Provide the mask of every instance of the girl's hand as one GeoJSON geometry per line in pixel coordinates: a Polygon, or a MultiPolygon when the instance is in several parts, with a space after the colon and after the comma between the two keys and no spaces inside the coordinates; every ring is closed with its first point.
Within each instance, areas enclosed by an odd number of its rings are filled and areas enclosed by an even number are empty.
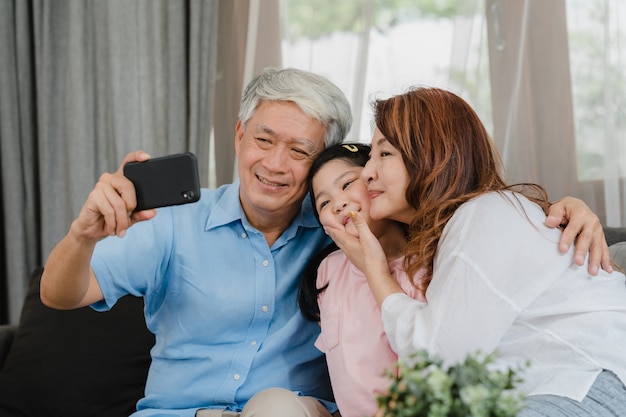
{"type": "Polygon", "coordinates": [[[350,216],[355,227],[358,233],[358,237],[352,236],[343,229],[335,228],[326,228],[325,230],[337,245],[346,255],[353,265],[363,272],[367,279],[371,290],[379,306],[381,306],[385,298],[391,294],[403,291],[391,274],[389,268],[386,255],[380,243],[377,238],[371,231],[366,221],[356,212],[350,212],[350,216]]]}
{"type": "Polygon", "coordinates": [[[350,216],[358,234],[357,238],[349,233],[342,228],[328,227],[324,228],[326,232],[346,255],[353,265],[365,273],[371,268],[376,265],[381,266],[388,270],[386,255],[380,243],[376,237],[371,231],[366,221],[362,218],[358,212],[350,212],[350,216]]]}

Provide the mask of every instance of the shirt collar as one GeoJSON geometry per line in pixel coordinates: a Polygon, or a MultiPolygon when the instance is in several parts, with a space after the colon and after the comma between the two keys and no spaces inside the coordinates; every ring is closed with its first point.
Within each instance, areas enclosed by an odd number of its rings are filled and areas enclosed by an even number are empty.
{"type": "MultiPolygon", "coordinates": [[[[210,213],[207,219],[205,230],[209,230],[238,220],[247,223],[247,220],[241,206],[239,196],[240,182],[237,178],[231,185],[227,186],[224,192],[218,199],[214,208],[210,213]]],[[[298,227],[311,228],[321,227],[314,213],[314,209],[312,205],[308,193],[303,202],[300,210],[290,225],[288,229],[296,230],[298,227]]]]}

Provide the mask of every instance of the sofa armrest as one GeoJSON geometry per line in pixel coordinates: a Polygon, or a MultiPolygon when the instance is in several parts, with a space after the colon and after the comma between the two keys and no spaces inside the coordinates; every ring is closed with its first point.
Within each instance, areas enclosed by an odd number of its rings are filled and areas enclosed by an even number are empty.
{"type": "Polygon", "coordinates": [[[17,331],[17,325],[0,325],[0,370],[2,369],[17,331]]]}

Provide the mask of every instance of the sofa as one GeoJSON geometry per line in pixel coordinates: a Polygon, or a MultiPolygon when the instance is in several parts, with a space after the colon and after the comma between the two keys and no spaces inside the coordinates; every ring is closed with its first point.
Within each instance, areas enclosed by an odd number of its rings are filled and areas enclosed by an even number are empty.
{"type": "MultiPolygon", "coordinates": [[[[136,402],[142,396],[150,360],[149,352],[154,343],[154,337],[146,328],[143,315],[143,300],[129,295],[122,298],[110,312],[99,313],[88,307],[69,311],[60,311],[47,308],[41,302],[39,296],[39,285],[42,268],[37,268],[32,273],[19,324],[0,326],[0,417],[85,417],[126,417],[134,411],[136,402]]],[[[605,232],[613,258],[626,270],[626,229],[606,228],[605,232]]]]}
{"type": "Polygon", "coordinates": [[[18,326],[0,325],[0,417],[71,417],[75,416],[106,417],[128,416],[134,411],[136,402],[143,395],[150,359],[150,350],[154,343],[154,336],[146,327],[143,314],[143,299],[132,296],[123,297],[108,313],[99,313],[88,307],[67,311],[54,310],[42,305],[39,295],[39,286],[42,268],[36,268],[32,273],[18,326]]]}

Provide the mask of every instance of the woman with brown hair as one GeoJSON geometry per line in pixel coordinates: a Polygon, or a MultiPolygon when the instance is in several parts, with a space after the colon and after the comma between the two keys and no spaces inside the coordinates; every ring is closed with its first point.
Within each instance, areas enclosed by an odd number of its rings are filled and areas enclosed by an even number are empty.
{"type": "Polygon", "coordinates": [[[375,103],[375,131],[373,135],[371,156],[360,177],[367,183],[371,201],[370,216],[374,219],[388,218],[407,224],[410,236],[406,254],[406,268],[410,274],[425,267],[431,278],[426,292],[427,304],[407,297],[391,278],[383,250],[358,213],[352,213],[359,234],[358,239],[339,229],[327,228],[327,232],[358,268],[364,271],[371,289],[380,306],[386,333],[393,348],[403,360],[419,349],[425,349],[450,362],[458,362],[468,354],[479,350],[485,353],[497,351],[502,365],[513,367],[529,361],[521,389],[528,395],[528,406],[519,416],[626,416],[626,362],[621,351],[626,342],[626,285],[623,273],[602,271],[594,278],[588,273],[586,261],[581,267],[574,262],[573,249],[561,254],[556,247],[562,232],[545,224],[548,199],[545,190],[537,184],[508,185],[504,179],[500,157],[478,116],[465,101],[453,93],[435,88],[415,88],[406,93],[375,103]]]}

